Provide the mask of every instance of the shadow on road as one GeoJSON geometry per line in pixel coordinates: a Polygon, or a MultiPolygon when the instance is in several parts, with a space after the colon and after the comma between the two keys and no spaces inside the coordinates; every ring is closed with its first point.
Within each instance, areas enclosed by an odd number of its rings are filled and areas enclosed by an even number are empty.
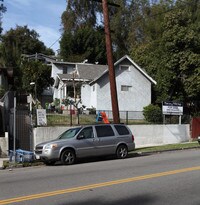
{"type": "MultiPolygon", "coordinates": [[[[131,197],[118,200],[116,199],[117,200],[108,201],[110,200],[105,200],[105,197],[99,198],[94,198],[90,200],[82,200],[77,202],[73,202],[69,204],[71,205],[84,205],[82,204],[91,205],[110,205],[114,205],[118,204],[127,205],[134,205],[132,204],[139,205],[143,205],[154,204],[157,199],[156,198],[156,197],[149,194],[144,194],[146,195],[140,195],[131,197]]],[[[67,205],[70,203],[68,202],[64,203],[58,205],[67,205]]]]}
{"type": "MultiPolygon", "coordinates": [[[[114,156],[103,156],[99,157],[94,157],[81,159],[77,159],[77,160],[75,164],[89,163],[98,162],[104,161],[115,160],[119,160],[114,156]]],[[[151,154],[147,153],[146,154],[144,153],[129,153],[128,157],[126,159],[130,158],[141,157],[149,156],[151,154]]],[[[57,162],[56,164],[50,166],[68,166],[66,165],[62,165],[61,162],[57,162]]],[[[70,166],[72,166],[71,164],[70,166]]]]}

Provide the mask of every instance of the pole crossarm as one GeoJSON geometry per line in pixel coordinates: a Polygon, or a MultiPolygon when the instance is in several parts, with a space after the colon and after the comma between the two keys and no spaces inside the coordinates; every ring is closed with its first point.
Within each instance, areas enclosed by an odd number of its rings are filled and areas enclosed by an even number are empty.
{"type": "MultiPolygon", "coordinates": [[[[117,4],[111,2],[106,3],[111,6],[117,7],[121,7],[119,6],[121,5],[117,4]]],[[[102,0],[92,0],[100,3],[102,3],[102,0]]]]}

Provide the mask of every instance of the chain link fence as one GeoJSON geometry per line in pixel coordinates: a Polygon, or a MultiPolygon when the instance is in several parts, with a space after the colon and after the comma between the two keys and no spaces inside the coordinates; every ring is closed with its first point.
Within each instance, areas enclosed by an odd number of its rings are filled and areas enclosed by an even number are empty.
{"type": "MultiPolygon", "coordinates": [[[[65,110],[60,112],[52,111],[48,109],[46,111],[47,122],[47,126],[70,126],[83,125],[99,123],[104,122],[99,119],[97,119],[98,117],[98,113],[103,112],[105,112],[108,119],[112,124],[113,120],[113,115],[111,110],[102,110],[104,111],[92,110],[81,111],[73,110],[65,110]]],[[[152,124],[146,121],[145,122],[144,116],[142,111],[119,111],[120,121],[120,123],[123,123],[128,125],[135,124],[152,124]]],[[[168,124],[178,124],[179,122],[179,116],[166,116],[165,119],[165,123],[168,124]]],[[[182,124],[186,124],[190,123],[190,116],[188,115],[183,115],[182,118],[181,122],[182,124]]],[[[161,125],[164,122],[160,122],[161,125]]],[[[33,119],[35,119],[36,115],[35,118],[33,115],[33,119]]],[[[32,120],[35,121],[36,123],[36,120],[32,120]]]]}

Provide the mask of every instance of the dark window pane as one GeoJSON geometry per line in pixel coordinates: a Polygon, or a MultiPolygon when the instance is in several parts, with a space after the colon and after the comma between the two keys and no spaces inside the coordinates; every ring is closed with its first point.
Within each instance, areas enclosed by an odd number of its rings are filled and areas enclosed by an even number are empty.
{"type": "Polygon", "coordinates": [[[99,137],[103,137],[114,136],[114,133],[111,126],[110,125],[106,125],[104,126],[96,126],[95,129],[96,127],[97,136],[99,137]]]}
{"type": "Polygon", "coordinates": [[[125,126],[121,125],[115,125],[115,127],[119,135],[125,135],[129,134],[129,132],[127,128],[125,126]]]}

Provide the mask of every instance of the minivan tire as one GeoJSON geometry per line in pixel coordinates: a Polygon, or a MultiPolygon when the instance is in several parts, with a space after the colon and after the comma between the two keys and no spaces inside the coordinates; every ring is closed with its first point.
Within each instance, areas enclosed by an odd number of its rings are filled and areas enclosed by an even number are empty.
{"type": "Polygon", "coordinates": [[[118,147],[116,151],[116,157],[119,159],[123,159],[127,157],[128,155],[128,149],[126,145],[122,145],[118,146],[118,147]]]}
{"type": "Polygon", "coordinates": [[[73,150],[69,149],[67,149],[63,151],[61,155],[61,163],[65,165],[71,165],[75,163],[76,157],[76,156],[73,150]]]}

